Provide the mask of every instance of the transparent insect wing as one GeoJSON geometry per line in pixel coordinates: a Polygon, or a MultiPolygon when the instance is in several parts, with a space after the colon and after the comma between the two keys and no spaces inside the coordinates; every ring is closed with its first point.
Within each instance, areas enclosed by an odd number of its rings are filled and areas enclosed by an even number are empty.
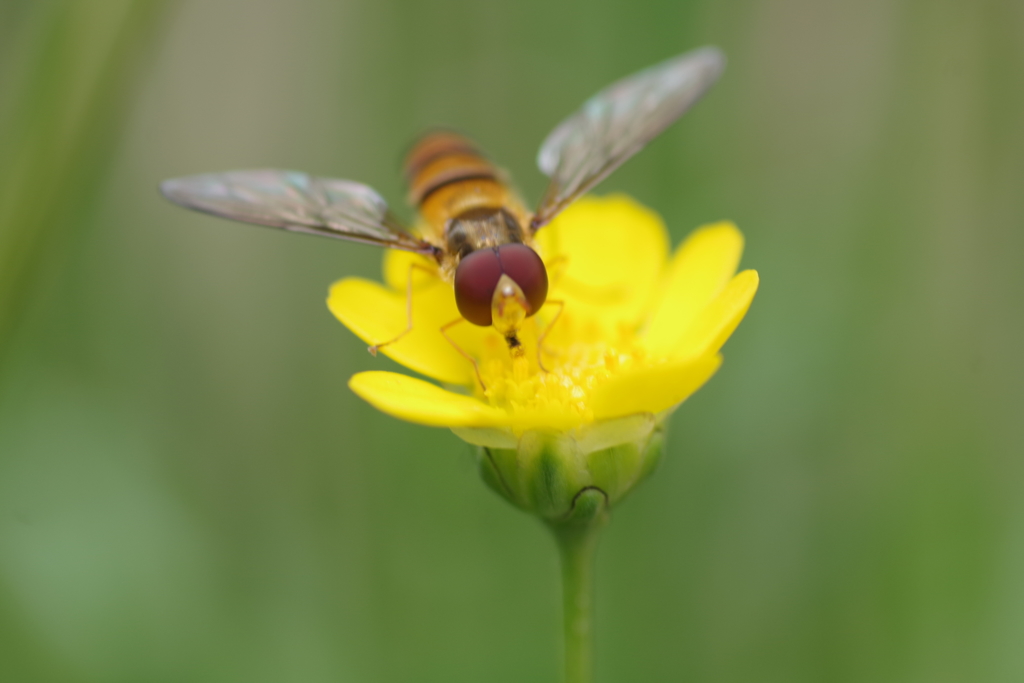
{"type": "Polygon", "coordinates": [[[576,198],[589,190],[637,152],[690,108],[717,80],[725,66],[725,56],[716,48],[708,47],[689,52],[644,70],[612,84],[588,100],[583,107],[555,128],[540,147],[537,160],[538,166],[551,180],[532,222],[533,230],[543,226],[576,198]]]}
{"type": "Polygon", "coordinates": [[[405,232],[391,215],[385,201],[371,187],[351,181],[319,178],[295,171],[264,169],[199,175],[163,181],[160,191],[170,200],[182,206],[226,218],[299,232],[321,235],[424,253],[434,253],[434,246],[405,232]]]}

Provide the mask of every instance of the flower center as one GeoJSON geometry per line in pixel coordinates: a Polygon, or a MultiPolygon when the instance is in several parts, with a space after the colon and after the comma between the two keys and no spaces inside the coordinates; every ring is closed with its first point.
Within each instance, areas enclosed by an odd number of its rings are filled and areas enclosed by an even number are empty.
{"type": "MultiPolygon", "coordinates": [[[[536,325],[524,326],[522,337],[527,353],[513,358],[499,338],[485,345],[480,364],[480,374],[487,388],[483,398],[493,405],[514,412],[556,412],[574,414],[581,422],[594,420],[590,398],[594,390],[615,374],[646,363],[647,359],[642,349],[633,342],[634,334],[624,334],[614,341],[597,338],[587,341],[579,341],[580,336],[569,331],[563,338],[573,342],[566,344],[545,340],[543,347],[543,368],[538,364],[536,325]]],[[[572,321],[559,321],[558,325],[570,326],[572,321]]]]}

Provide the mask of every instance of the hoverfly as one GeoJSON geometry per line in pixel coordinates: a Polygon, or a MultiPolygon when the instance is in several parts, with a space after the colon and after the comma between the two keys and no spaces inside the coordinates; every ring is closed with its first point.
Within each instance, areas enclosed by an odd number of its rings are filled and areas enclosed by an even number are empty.
{"type": "MultiPolygon", "coordinates": [[[[404,167],[410,199],[422,219],[421,235],[410,233],[394,217],[379,194],[366,185],[347,180],[319,178],[295,171],[264,169],[199,175],[167,180],[159,188],[166,198],[185,207],[234,220],[416,252],[435,261],[442,278],[452,283],[460,318],[443,328],[464,320],[478,326],[492,326],[504,337],[512,354],[522,354],[518,332],[525,319],[537,313],[547,300],[548,274],[534,247],[533,235],[577,198],[587,192],[685,113],[715,82],[724,68],[725,58],[717,48],[708,47],[685,53],[622,79],[600,91],[550,133],[539,149],[537,164],[551,180],[535,212],[528,212],[501,172],[469,140],[450,132],[434,132],[422,138],[408,154],[404,167]]],[[[399,339],[412,328],[411,285],[408,294],[409,327],[394,339],[369,347],[372,352],[399,339]]]]}

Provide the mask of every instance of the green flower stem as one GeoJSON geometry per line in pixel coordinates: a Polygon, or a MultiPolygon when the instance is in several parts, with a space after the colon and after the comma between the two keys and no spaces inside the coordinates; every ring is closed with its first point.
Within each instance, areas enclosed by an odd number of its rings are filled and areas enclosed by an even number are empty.
{"type": "Polygon", "coordinates": [[[593,625],[594,563],[599,535],[607,518],[607,503],[604,493],[596,489],[585,489],[575,499],[572,513],[568,519],[551,525],[560,551],[563,591],[564,623],[565,683],[590,683],[593,679],[593,625]]]}
{"type": "Polygon", "coordinates": [[[585,534],[559,536],[562,570],[564,621],[565,683],[588,683],[592,682],[593,656],[593,566],[598,534],[596,530],[590,530],[585,534]]]}

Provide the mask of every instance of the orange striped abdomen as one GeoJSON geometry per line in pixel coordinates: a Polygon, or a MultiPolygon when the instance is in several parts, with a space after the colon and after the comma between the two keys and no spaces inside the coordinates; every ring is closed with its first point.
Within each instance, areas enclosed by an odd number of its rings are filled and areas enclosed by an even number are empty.
{"type": "Polygon", "coordinates": [[[473,210],[503,207],[520,214],[519,202],[502,180],[500,171],[466,138],[451,132],[435,132],[427,135],[415,144],[405,160],[405,176],[410,188],[409,198],[437,240],[443,240],[446,227],[450,220],[473,210]]]}

